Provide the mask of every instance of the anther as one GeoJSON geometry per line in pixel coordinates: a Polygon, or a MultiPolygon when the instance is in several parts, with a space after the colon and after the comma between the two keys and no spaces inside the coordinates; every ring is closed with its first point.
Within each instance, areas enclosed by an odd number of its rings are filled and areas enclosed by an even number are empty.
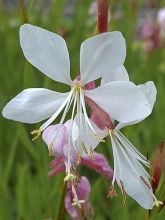
{"type": "Polygon", "coordinates": [[[87,155],[88,153],[88,152],[83,141],[82,140],[81,145],[83,150],[87,155]]]}
{"type": "Polygon", "coordinates": [[[53,146],[53,144],[50,144],[49,147],[49,156],[52,156],[53,146]]]}
{"type": "Polygon", "coordinates": [[[92,160],[96,159],[94,157],[92,148],[90,148],[90,153],[89,154],[92,160]]]}
{"type": "Polygon", "coordinates": [[[105,140],[99,137],[97,134],[93,133],[94,138],[100,141],[100,142],[105,143],[105,140]]]}
{"type": "Polygon", "coordinates": [[[110,198],[114,191],[114,185],[112,185],[107,195],[107,198],[110,198]]]}
{"type": "Polygon", "coordinates": [[[121,185],[121,189],[123,197],[122,203],[123,207],[125,206],[126,198],[126,193],[123,182],[120,180],[121,185]]]}
{"type": "Polygon", "coordinates": [[[40,135],[41,134],[41,130],[39,129],[37,130],[35,130],[30,133],[33,135],[35,136],[32,138],[32,141],[36,140],[40,135]]]}
{"type": "Polygon", "coordinates": [[[143,176],[140,176],[140,178],[146,186],[150,189],[151,189],[151,187],[149,183],[145,180],[143,176]]]}
{"type": "Polygon", "coordinates": [[[75,182],[79,182],[80,178],[80,177],[78,173],[74,167],[71,167],[70,172],[71,170],[71,174],[73,174],[75,178],[75,182]]]}
{"type": "Polygon", "coordinates": [[[81,157],[80,152],[78,152],[77,163],[77,165],[79,165],[81,161],[81,157]]]}

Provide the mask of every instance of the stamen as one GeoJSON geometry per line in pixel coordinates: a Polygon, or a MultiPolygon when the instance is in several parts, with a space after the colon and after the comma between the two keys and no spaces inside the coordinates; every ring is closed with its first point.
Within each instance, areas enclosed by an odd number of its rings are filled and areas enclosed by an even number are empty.
{"type": "Polygon", "coordinates": [[[78,152],[77,163],[77,165],[79,165],[81,161],[81,157],[80,152],[78,152]]]}
{"type": "Polygon", "coordinates": [[[92,134],[92,135],[95,139],[100,141],[101,143],[105,143],[105,140],[99,137],[97,134],[93,133],[92,134]]]}
{"type": "Polygon", "coordinates": [[[95,160],[93,153],[93,151],[91,147],[90,149],[90,153],[89,154],[92,160],[95,160]]]}
{"type": "Polygon", "coordinates": [[[149,183],[145,180],[143,176],[140,176],[140,178],[145,184],[150,190],[151,188],[151,187],[149,183]]]}
{"type": "Polygon", "coordinates": [[[53,151],[52,153],[53,144],[50,144],[49,147],[49,156],[53,156],[52,155],[53,151]]]}
{"type": "Polygon", "coordinates": [[[83,150],[87,155],[88,153],[88,152],[83,141],[81,141],[81,145],[83,150]]]}
{"type": "Polygon", "coordinates": [[[121,185],[121,189],[123,197],[122,203],[123,207],[125,206],[126,198],[126,193],[123,182],[120,180],[121,185]]]}
{"type": "Polygon", "coordinates": [[[78,182],[80,181],[80,177],[78,173],[74,167],[71,167],[70,172],[71,170],[71,172],[75,177],[75,181],[78,182]]]}
{"type": "Polygon", "coordinates": [[[107,195],[107,198],[110,198],[114,191],[114,185],[112,185],[107,195]]]}
{"type": "Polygon", "coordinates": [[[37,129],[39,130],[35,130],[30,133],[35,136],[32,138],[32,141],[36,141],[35,140],[39,138],[37,137],[39,137],[41,133],[41,129],[37,129]]]}
{"type": "Polygon", "coordinates": [[[64,182],[70,182],[68,181],[73,182],[76,178],[72,173],[68,173],[64,179],[64,182]]]}

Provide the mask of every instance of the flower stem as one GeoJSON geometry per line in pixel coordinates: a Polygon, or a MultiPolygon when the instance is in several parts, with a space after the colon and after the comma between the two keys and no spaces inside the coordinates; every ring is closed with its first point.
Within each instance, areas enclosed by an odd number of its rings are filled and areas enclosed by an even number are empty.
{"type": "Polygon", "coordinates": [[[107,32],[108,28],[108,7],[109,5],[108,0],[98,0],[98,32],[101,33],[107,32]]]}
{"type": "Polygon", "coordinates": [[[25,7],[25,4],[24,0],[19,0],[19,6],[22,19],[23,23],[28,23],[28,18],[25,7]]]}

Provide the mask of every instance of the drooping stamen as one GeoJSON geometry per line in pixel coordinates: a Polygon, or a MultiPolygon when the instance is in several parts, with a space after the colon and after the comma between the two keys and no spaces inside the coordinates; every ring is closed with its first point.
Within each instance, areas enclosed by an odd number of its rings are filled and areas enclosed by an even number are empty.
{"type": "Polygon", "coordinates": [[[81,157],[80,152],[78,152],[77,163],[77,165],[79,165],[81,161],[81,157]]]}
{"type": "Polygon", "coordinates": [[[114,186],[113,184],[110,188],[110,189],[107,195],[107,198],[110,198],[114,191],[114,186]]]}
{"type": "Polygon", "coordinates": [[[115,137],[114,138],[116,142],[120,147],[122,152],[123,152],[124,156],[136,174],[137,178],[139,178],[139,175],[136,170],[135,170],[133,165],[132,162],[137,166],[143,171],[148,178],[150,178],[150,176],[146,170],[144,168],[140,162],[142,162],[144,165],[149,166],[145,163],[147,162],[143,160],[144,159],[140,157],[132,148],[132,146],[128,146],[128,142],[127,144],[118,134],[116,130],[115,135],[115,137]],[[130,158],[134,158],[133,162],[132,160],[131,162],[130,158]],[[129,158],[128,155],[130,156],[130,157],[129,158]]]}
{"type": "Polygon", "coordinates": [[[71,105],[75,96],[73,94],[71,98],[66,105],[64,112],[60,121],[59,126],[56,132],[56,130],[55,130],[53,135],[52,136],[51,140],[50,141],[51,145],[52,143],[52,146],[55,141],[60,131],[61,127],[61,126],[63,123],[65,119],[67,113],[69,109],[69,108],[71,105]]]}
{"type": "MultiPolygon", "coordinates": [[[[77,94],[78,96],[77,91],[74,98],[73,109],[72,108],[71,122],[71,128],[69,134],[68,149],[68,169],[70,169],[66,172],[70,173],[71,163],[71,159],[70,158],[71,154],[70,156],[71,152],[71,134],[73,126],[73,120],[76,106],[77,100],[77,94]]],[[[74,145],[73,145],[76,152],[77,152],[77,150],[74,145]]]]}
{"type": "Polygon", "coordinates": [[[86,121],[89,126],[93,132],[95,134],[93,136],[99,140],[100,140],[101,142],[102,138],[100,138],[97,134],[90,121],[88,117],[85,105],[84,96],[82,90],[81,92],[81,87],[80,89],[80,101],[82,105],[82,107],[86,121]]]}
{"type": "Polygon", "coordinates": [[[123,207],[125,206],[126,198],[126,193],[123,182],[122,181],[121,179],[120,181],[121,185],[121,189],[123,197],[122,203],[123,207]]]}
{"type": "Polygon", "coordinates": [[[135,153],[136,152],[146,163],[147,164],[148,163],[149,165],[149,162],[148,162],[146,157],[137,150],[133,145],[120,131],[121,130],[117,130],[116,128],[116,135],[118,138],[118,134],[119,134],[121,138],[122,136],[123,142],[125,142],[132,151],[133,149],[135,153]]]}
{"type": "Polygon", "coordinates": [[[32,138],[32,141],[36,141],[35,140],[39,138],[37,137],[39,137],[41,133],[41,129],[37,129],[39,130],[35,130],[31,132],[32,135],[36,135],[32,138]]]}
{"type": "Polygon", "coordinates": [[[75,183],[78,183],[80,181],[80,177],[78,173],[74,167],[71,167],[70,172],[71,170],[71,175],[72,173],[75,177],[75,183]]]}
{"type": "Polygon", "coordinates": [[[81,141],[81,145],[83,150],[86,154],[88,154],[87,147],[86,149],[85,145],[83,141],[81,141]]]}
{"type": "Polygon", "coordinates": [[[90,150],[89,154],[92,160],[95,160],[93,153],[93,151],[91,147],[90,150]]]}
{"type": "Polygon", "coordinates": [[[146,183],[144,184],[149,188],[147,189],[151,189],[151,185],[147,182],[143,176],[140,176],[140,179],[144,182],[142,183],[146,183]]]}
{"type": "Polygon", "coordinates": [[[64,108],[66,105],[70,100],[73,94],[73,88],[69,93],[67,97],[58,109],[53,115],[53,116],[48,119],[40,128],[41,131],[45,130],[58,116],[64,108]]]}
{"type": "Polygon", "coordinates": [[[144,168],[143,168],[140,166],[138,164],[136,160],[131,160],[130,158],[125,151],[121,144],[115,136],[114,138],[117,144],[120,148],[122,153],[123,153],[123,155],[134,172],[136,174],[137,178],[139,178],[139,174],[135,168],[133,164],[134,162],[138,167],[138,168],[142,170],[146,175],[146,171],[144,172],[144,168]]]}
{"type": "Polygon", "coordinates": [[[96,134],[93,133],[92,135],[94,138],[102,143],[105,143],[105,140],[101,138],[96,134]]]}
{"type": "Polygon", "coordinates": [[[115,149],[115,145],[112,134],[109,130],[109,134],[111,139],[112,144],[112,148],[114,160],[114,169],[112,183],[113,186],[116,178],[116,173],[117,165],[116,167],[117,161],[115,150],[114,147],[115,149]]]}
{"type": "Polygon", "coordinates": [[[52,156],[53,150],[53,144],[50,144],[49,147],[49,156],[52,156]]]}

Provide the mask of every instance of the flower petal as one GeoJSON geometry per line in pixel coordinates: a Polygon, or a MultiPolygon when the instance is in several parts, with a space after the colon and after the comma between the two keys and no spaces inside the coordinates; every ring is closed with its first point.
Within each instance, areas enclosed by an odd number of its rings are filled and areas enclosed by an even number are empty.
{"type": "MultiPolygon", "coordinates": [[[[153,82],[151,81],[149,81],[143,84],[141,84],[137,86],[145,96],[148,102],[150,107],[150,111],[152,112],[153,107],[156,100],[156,95],[157,91],[155,86],[153,82]]],[[[127,123],[120,123],[117,125],[117,129],[120,129],[128,125],[139,123],[141,121],[145,119],[145,117],[144,117],[139,120],[132,121],[127,123]]]]}
{"type": "Polygon", "coordinates": [[[28,89],[24,90],[9,102],[4,108],[2,113],[5,118],[27,123],[36,123],[48,118],[53,115],[53,114],[67,97],[68,93],[60,93],[52,91],[47,89],[39,88],[30,88],[32,89],[28,89]]]}
{"type": "Polygon", "coordinates": [[[82,157],[81,162],[81,164],[86,166],[94,170],[99,173],[103,174],[110,180],[112,180],[113,175],[113,171],[110,167],[107,160],[103,155],[99,153],[93,152],[94,160],[91,160],[90,156],[86,155],[87,156],[82,157]]]}
{"type": "Polygon", "coordinates": [[[66,129],[64,125],[58,125],[60,124],[55,125],[52,125],[50,126],[46,129],[44,131],[42,135],[42,137],[45,143],[47,144],[48,148],[49,149],[50,149],[50,145],[53,144],[52,149],[52,155],[53,155],[57,156],[55,155],[59,154],[63,155],[63,148],[65,144],[66,146],[66,136],[65,138],[66,133],[66,129]],[[55,139],[52,144],[52,140],[51,140],[54,135],[57,135],[55,139]]]}
{"type": "Polygon", "coordinates": [[[20,31],[20,43],[23,50],[25,56],[28,61],[46,75],[54,80],[64,83],[69,84],[71,83],[70,75],[70,65],[69,56],[66,44],[64,39],[58,35],[56,34],[35,26],[29,24],[25,24],[21,26],[20,31]]]}
{"type": "MultiPolygon", "coordinates": [[[[90,204],[88,200],[89,194],[91,190],[91,188],[90,184],[88,180],[85,176],[82,176],[80,180],[80,182],[78,182],[76,190],[77,196],[79,200],[85,200],[85,203],[82,204],[82,212],[79,212],[73,205],[72,207],[73,198],[73,194],[70,187],[69,189],[68,187],[65,197],[65,207],[68,213],[69,213],[73,220],[83,219],[82,213],[85,213],[85,216],[88,216],[90,214],[91,217],[91,206],[89,211],[88,208],[90,204]]],[[[86,219],[90,219],[92,218],[88,218],[86,219]]]]}
{"type": "Polygon", "coordinates": [[[129,81],[129,76],[124,66],[123,65],[119,67],[113,71],[110,70],[109,73],[102,77],[101,84],[102,85],[109,82],[116,81],[129,81]]]}
{"type": "Polygon", "coordinates": [[[116,180],[121,189],[124,187],[124,189],[129,196],[130,196],[138,202],[143,208],[148,209],[152,209],[154,204],[153,201],[153,194],[149,180],[146,175],[142,168],[138,166],[136,162],[137,160],[138,159],[132,157],[132,155],[129,155],[127,151],[121,149],[122,147],[119,142],[116,141],[116,138],[112,138],[112,146],[114,150],[116,159],[116,180]],[[141,178],[141,177],[146,180],[145,181],[144,183],[141,178]],[[145,182],[147,182],[148,186],[147,186],[145,182]],[[122,182],[123,185],[121,185],[121,180],[122,182]],[[129,161],[128,163],[128,159],[129,157],[129,161]],[[136,170],[136,174],[135,172],[134,170],[136,170]],[[124,155],[128,154],[127,155],[127,156],[124,155]]]}
{"type": "Polygon", "coordinates": [[[80,68],[81,80],[84,84],[108,74],[109,76],[109,70],[112,71],[123,64],[125,59],[126,53],[126,48],[125,41],[121,33],[116,31],[117,32],[112,32],[104,33],[94,37],[90,38],[83,42],[81,46],[80,57],[80,68]]]}
{"type": "Polygon", "coordinates": [[[116,82],[111,82],[98,87],[96,89],[85,91],[85,95],[90,98],[94,101],[100,106],[114,119],[120,122],[126,123],[129,122],[141,119],[147,117],[151,112],[151,108],[146,98],[138,87],[134,84],[130,82],[118,81],[114,81],[116,82]]]}

